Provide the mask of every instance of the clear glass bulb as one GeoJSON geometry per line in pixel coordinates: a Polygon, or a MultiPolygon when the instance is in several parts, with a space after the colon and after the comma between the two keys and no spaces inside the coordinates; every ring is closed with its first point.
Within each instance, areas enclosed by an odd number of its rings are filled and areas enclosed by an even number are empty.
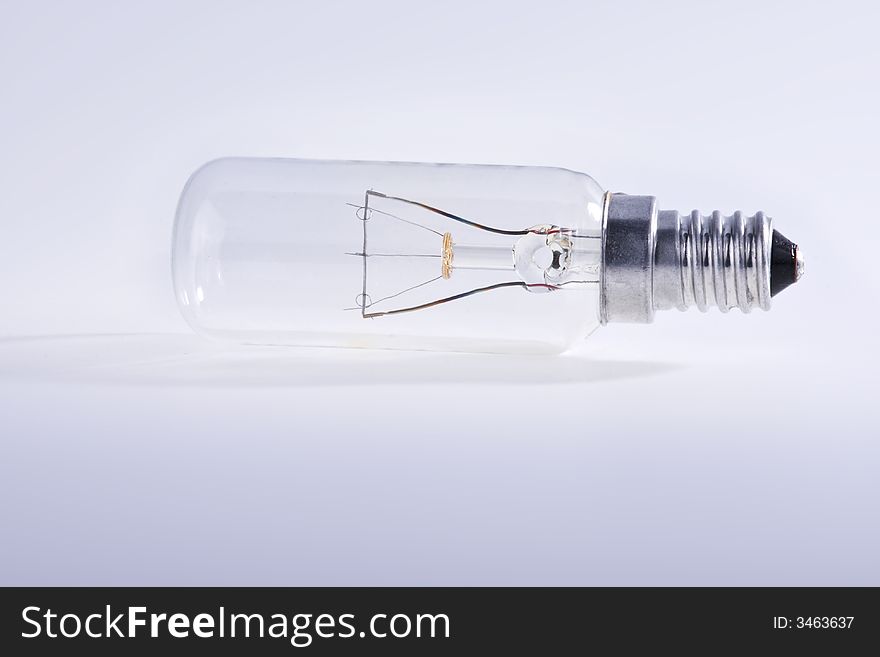
{"type": "Polygon", "coordinates": [[[560,352],[599,325],[599,284],[604,190],[587,175],[558,168],[300,160],[292,159],[230,158],[209,162],[192,176],[181,195],[175,224],[172,254],[174,288],[180,309],[191,326],[205,336],[247,343],[534,353],[560,352]]]}

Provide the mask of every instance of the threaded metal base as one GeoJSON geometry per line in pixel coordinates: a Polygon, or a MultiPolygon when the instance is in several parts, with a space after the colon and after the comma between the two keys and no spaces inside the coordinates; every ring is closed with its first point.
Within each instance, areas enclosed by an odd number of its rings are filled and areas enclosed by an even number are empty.
{"type": "Polygon", "coordinates": [[[706,217],[696,210],[682,217],[677,211],[662,211],[658,213],[658,231],[654,262],[655,274],[653,289],[654,307],[660,309],[675,307],[682,310],[695,306],[704,313],[713,306],[724,312],[736,308],[749,313],[754,306],[768,311],[771,302],[770,281],[770,255],[772,231],[769,218],[761,211],[749,217],[738,211],[727,217],[716,211],[706,217]],[[668,269],[672,276],[657,276],[660,269],[668,269]],[[670,239],[675,239],[675,244],[665,244],[670,239]]]}
{"type": "Polygon", "coordinates": [[[771,220],[761,212],[748,217],[739,212],[726,217],[717,211],[705,216],[695,211],[686,216],[674,211],[658,211],[654,197],[611,194],[607,197],[603,225],[600,314],[602,322],[651,322],[655,310],[676,308],[683,310],[695,306],[703,312],[714,306],[725,312],[734,307],[749,313],[753,307],[769,310],[771,302],[770,275],[772,237],[771,220]]]}

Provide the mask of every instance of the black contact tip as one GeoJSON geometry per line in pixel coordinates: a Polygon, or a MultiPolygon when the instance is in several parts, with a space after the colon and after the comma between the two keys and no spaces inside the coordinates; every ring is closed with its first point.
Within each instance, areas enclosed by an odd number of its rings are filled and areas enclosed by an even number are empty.
{"type": "Polygon", "coordinates": [[[770,278],[770,286],[771,296],[774,296],[800,279],[804,270],[804,264],[798,246],[774,229],[772,235],[770,278]]]}

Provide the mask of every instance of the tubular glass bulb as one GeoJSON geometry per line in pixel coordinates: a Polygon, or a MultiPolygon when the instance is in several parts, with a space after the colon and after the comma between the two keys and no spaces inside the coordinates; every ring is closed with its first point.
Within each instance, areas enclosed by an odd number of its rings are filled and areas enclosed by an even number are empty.
{"type": "MultiPolygon", "coordinates": [[[[652,198],[607,194],[590,176],[559,168],[241,158],[227,158],[208,163],[191,176],[179,201],[172,247],[173,280],[178,305],[189,324],[202,335],[244,343],[427,349],[458,351],[538,353],[561,352],[606,321],[650,321],[655,308],[717,305],[722,309],[768,305],[772,239],[764,215],[721,217],[658,212],[652,198]]],[[[803,271],[796,245],[784,242],[790,256],[784,263],[794,280],[803,271]]]]}

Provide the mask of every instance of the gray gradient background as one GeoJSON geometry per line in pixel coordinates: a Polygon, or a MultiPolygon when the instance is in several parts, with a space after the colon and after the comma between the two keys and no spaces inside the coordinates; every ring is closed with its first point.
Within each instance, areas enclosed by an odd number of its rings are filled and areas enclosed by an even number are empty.
{"type": "Polygon", "coordinates": [[[713,584],[880,584],[877,300],[880,13],[875,3],[376,2],[1,2],[0,7],[0,451],[0,584],[713,584]],[[177,197],[188,174],[205,160],[229,154],[560,165],[589,172],[610,189],[656,194],[667,208],[766,211],[807,253],[807,277],[764,314],[666,313],[652,326],[609,326],[568,356],[553,359],[268,349],[221,351],[191,335],[173,305],[169,268],[170,230],[177,197]]]}

